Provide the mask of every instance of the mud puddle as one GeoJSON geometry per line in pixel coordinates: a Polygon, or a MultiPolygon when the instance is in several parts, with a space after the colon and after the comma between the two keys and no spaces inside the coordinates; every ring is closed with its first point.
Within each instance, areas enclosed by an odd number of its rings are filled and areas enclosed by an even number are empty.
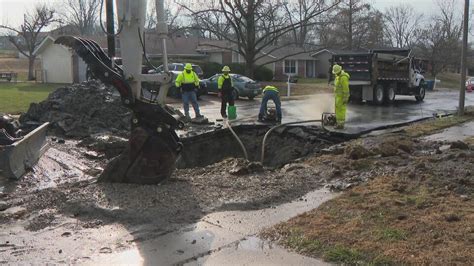
{"type": "Polygon", "coordinates": [[[113,264],[125,261],[131,264],[139,263],[153,265],[161,264],[166,265],[201,265],[205,264],[216,265],[225,265],[232,261],[239,261],[239,264],[266,265],[270,264],[275,265],[320,265],[321,261],[291,253],[276,245],[260,239],[257,235],[262,229],[271,226],[314,208],[338,195],[325,189],[320,189],[311,192],[294,201],[273,207],[250,211],[227,211],[208,214],[194,224],[186,226],[160,236],[142,241],[127,250],[100,255],[92,258],[91,262],[98,264],[113,264]]]}
{"type": "Polygon", "coordinates": [[[457,126],[451,127],[440,132],[423,138],[424,140],[429,141],[462,141],[469,137],[474,136],[474,122],[470,122],[457,126]]]}

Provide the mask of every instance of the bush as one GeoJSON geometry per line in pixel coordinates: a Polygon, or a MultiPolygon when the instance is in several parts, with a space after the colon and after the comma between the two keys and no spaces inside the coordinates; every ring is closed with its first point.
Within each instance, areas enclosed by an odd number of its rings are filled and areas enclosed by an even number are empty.
{"type": "Polygon", "coordinates": [[[231,71],[231,73],[239,74],[241,75],[245,75],[245,64],[239,63],[232,63],[228,65],[230,67],[231,71]]]}
{"type": "Polygon", "coordinates": [[[254,78],[259,81],[272,81],[273,79],[273,71],[270,69],[264,66],[262,67],[257,68],[254,74],[254,78]]]}
{"type": "Polygon", "coordinates": [[[217,73],[221,73],[222,67],[224,67],[220,64],[213,62],[204,62],[206,63],[201,63],[200,65],[204,73],[204,78],[208,78],[212,76],[217,73]]]}
{"type": "MultiPolygon", "coordinates": [[[[273,79],[273,71],[270,69],[264,66],[260,67],[256,67],[255,70],[254,75],[254,79],[260,81],[272,81],[273,79]]],[[[245,70],[245,64],[239,63],[233,63],[228,66],[231,68],[232,73],[244,75],[246,75],[245,70]]]]}

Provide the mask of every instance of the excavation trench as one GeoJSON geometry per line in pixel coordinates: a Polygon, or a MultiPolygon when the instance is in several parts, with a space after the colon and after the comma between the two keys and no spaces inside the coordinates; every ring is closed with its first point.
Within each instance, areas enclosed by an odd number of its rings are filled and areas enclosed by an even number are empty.
{"type": "MultiPolygon", "coordinates": [[[[272,132],[266,140],[265,151],[264,165],[272,167],[280,167],[291,161],[319,151],[322,149],[346,140],[341,137],[332,136],[319,127],[313,126],[289,126],[280,128],[272,132]]],[[[177,163],[177,168],[181,169],[185,168],[202,167],[221,161],[226,158],[232,157],[237,158],[244,158],[244,153],[238,142],[229,129],[224,129],[182,139],[184,146],[182,153],[177,163]]],[[[233,128],[247,150],[249,161],[260,161],[262,144],[263,139],[265,134],[271,127],[263,125],[240,125],[233,128]]]]}

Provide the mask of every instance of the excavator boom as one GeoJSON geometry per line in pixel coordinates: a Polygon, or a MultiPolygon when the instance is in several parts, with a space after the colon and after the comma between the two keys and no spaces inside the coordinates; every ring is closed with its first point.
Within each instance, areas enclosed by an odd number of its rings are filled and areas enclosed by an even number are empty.
{"type": "MultiPolygon", "coordinates": [[[[125,153],[113,160],[98,180],[117,182],[140,183],[153,184],[158,183],[170,176],[174,170],[177,157],[182,148],[181,144],[175,130],[184,127],[178,116],[164,102],[168,88],[171,86],[172,74],[167,71],[156,74],[142,74],[142,57],[146,56],[142,37],[146,11],[146,0],[116,0],[119,25],[119,38],[121,50],[122,66],[117,66],[98,44],[93,41],[73,36],[61,36],[54,42],[72,48],[86,63],[94,76],[106,84],[113,86],[120,94],[124,105],[131,109],[133,113],[131,124],[131,133],[129,141],[129,146],[125,153]],[[151,102],[141,98],[141,82],[152,82],[160,84],[158,102],[151,102]]],[[[158,34],[164,39],[166,35],[166,24],[164,24],[164,10],[163,0],[157,0],[158,34]]],[[[165,66],[167,64],[166,53],[163,54],[165,66]]],[[[166,44],[163,40],[163,51],[166,51],[166,44]]]]}

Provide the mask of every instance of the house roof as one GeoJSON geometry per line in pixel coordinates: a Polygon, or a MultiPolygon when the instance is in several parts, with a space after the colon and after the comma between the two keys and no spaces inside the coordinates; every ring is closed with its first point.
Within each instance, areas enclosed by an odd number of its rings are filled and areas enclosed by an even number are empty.
{"type": "Polygon", "coordinates": [[[35,49],[33,53],[34,55],[38,55],[42,53],[49,45],[54,44],[55,39],[49,35],[44,38],[36,49],[35,49]]]}
{"type": "Polygon", "coordinates": [[[282,47],[270,46],[263,49],[261,53],[265,55],[266,55],[274,60],[279,59],[305,60],[314,60],[314,59],[310,54],[311,52],[304,49],[305,48],[295,46],[293,45],[288,45],[282,47]]]}
{"type": "MultiPolygon", "coordinates": [[[[42,53],[48,46],[54,44],[55,38],[50,35],[48,35],[43,39],[39,45],[35,50],[33,54],[37,55],[42,53]]],[[[83,38],[87,39],[92,40],[98,43],[101,48],[106,48],[107,46],[107,40],[105,36],[80,36],[83,38]]]]}
{"type": "Polygon", "coordinates": [[[196,49],[198,52],[207,53],[220,52],[231,51],[228,49],[235,45],[227,41],[222,40],[218,40],[200,39],[198,45],[196,49]]]}
{"type": "MultiPolygon", "coordinates": [[[[196,50],[199,43],[199,39],[194,37],[187,38],[185,37],[179,37],[175,38],[166,40],[167,51],[169,56],[178,55],[189,55],[194,56],[203,55],[196,50]]],[[[162,55],[162,43],[159,38],[158,34],[148,34],[145,38],[145,44],[147,53],[151,55],[162,55]]]]}
{"type": "Polygon", "coordinates": [[[338,54],[346,52],[348,52],[347,50],[333,49],[322,49],[310,55],[313,57],[317,56],[318,55],[323,53],[338,54]]]}

